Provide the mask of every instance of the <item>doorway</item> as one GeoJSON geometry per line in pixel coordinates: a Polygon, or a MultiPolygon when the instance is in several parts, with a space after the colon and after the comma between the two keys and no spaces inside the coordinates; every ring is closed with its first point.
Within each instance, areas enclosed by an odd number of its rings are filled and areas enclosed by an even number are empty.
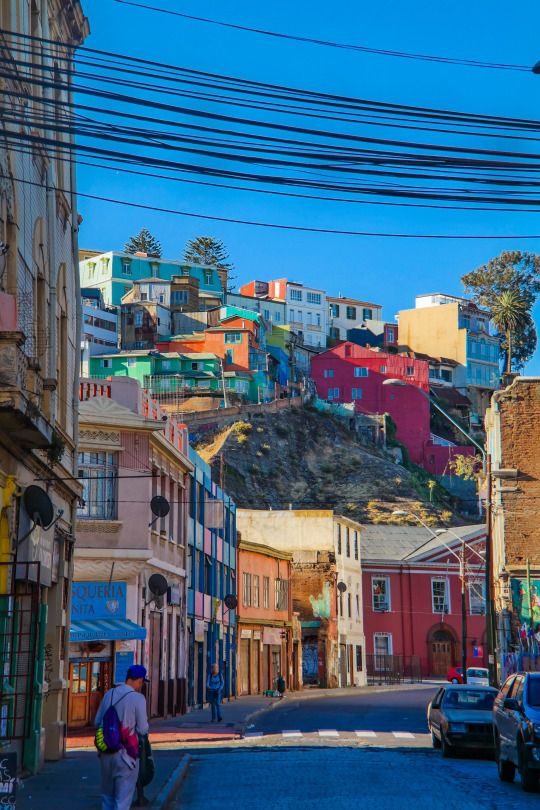
{"type": "Polygon", "coordinates": [[[157,612],[151,612],[150,617],[150,659],[149,663],[150,673],[150,682],[149,686],[150,696],[149,704],[150,712],[150,717],[156,717],[159,713],[159,700],[161,644],[161,614],[157,612]]]}
{"type": "Polygon", "coordinates": [[[454,638],[449,632],[443,629],[435,631],[432,636],[430,643],[431,674],[435,676],[446,677],[448,670],[454,665],[454,638]]]}
{"type": "Polygon", "coordinates": [[[68,725],[72,727],[81,727],[92,724],[104,693],[111,687],[111,661],[89,661],[70,663],[69,679],[70,687],[69,692],[68,725]]]}

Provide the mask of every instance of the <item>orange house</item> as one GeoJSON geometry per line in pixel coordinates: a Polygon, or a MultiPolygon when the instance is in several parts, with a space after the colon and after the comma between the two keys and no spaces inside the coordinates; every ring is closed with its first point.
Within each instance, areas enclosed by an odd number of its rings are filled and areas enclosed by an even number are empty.
{"type": "Polygon", "coordinates": [[[278,677],[282,675],[288,690],[298,688],[300,681],[300,643],[293,633],[293,621],[291,583],[292,554],[241,539],[238,545],[238,580],[237,637],[238,641],[237,658],[237,695],[254,694],[276,688],[278,677]]]}

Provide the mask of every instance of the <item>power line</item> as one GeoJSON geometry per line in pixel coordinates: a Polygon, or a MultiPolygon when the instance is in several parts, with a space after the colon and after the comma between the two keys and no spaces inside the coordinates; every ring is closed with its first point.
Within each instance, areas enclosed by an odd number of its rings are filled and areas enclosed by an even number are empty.
{"type": "Polygon", "coordinates": [[[413,60],[427,61],[469,67],[526,72],[530,72],[530,67],[524,65],[499,63],[477,60],[424,54],[383,49],[351,44],[300,36],[240,25],[203,17],[192,15],[131,0],[114,0],[114,2],[155,12],[189,20],[270,37],[345,50],[413,60]]]}

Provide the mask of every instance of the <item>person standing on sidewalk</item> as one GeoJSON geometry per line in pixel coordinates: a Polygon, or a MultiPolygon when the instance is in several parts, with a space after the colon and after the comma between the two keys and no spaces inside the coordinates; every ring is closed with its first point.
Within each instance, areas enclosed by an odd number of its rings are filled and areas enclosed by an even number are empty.
{"type": "Polygon", "coordinates": [[[102,699],[94,722],[98,730],[96,737],[96,745],[106,712],[113,707],[116,712],[119,726],[120,748],[113,752],[103,752],[104,745],[98,746],[101,769],[102,787],[102,810],[130,810],[139,772],[139,735],[148,735],[149,729],[145,697],[141,693],[147,675],[145,667],[133,664],[127,671],[126,682],[109,690],[102,699]]]}
{"type": "Polygon", "coordinates": [[[220,707],[222,695],[224,687],[224,680],[219,668],[219,664],[214,663],[208,676],[206,685],[207,695],[207,699],[211,704],[212,722],[222,722],[222,717],[220,707]]]}

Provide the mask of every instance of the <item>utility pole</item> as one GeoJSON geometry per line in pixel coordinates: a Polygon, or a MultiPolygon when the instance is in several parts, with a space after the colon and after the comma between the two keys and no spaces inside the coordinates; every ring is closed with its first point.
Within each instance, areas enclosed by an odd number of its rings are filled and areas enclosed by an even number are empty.
{"type": "Polygon", "coordinates": [[[460,562],[461,592],[461,642],[462,651],[462,675],[463,683],[467,684],[467,627],[466,604],[465,579],[465,543],[463,540],[460,562]]]}
{"type": "Polygon", "coordinates": [[[492,496],[491,465],[491,455],[487,452],[486,461],[486,542],[485,567],[485,587],[486,609],[486,637],[488,656],[489,685],[496,686],[495,643],[495,638],[492,593],[492,496]]]}

